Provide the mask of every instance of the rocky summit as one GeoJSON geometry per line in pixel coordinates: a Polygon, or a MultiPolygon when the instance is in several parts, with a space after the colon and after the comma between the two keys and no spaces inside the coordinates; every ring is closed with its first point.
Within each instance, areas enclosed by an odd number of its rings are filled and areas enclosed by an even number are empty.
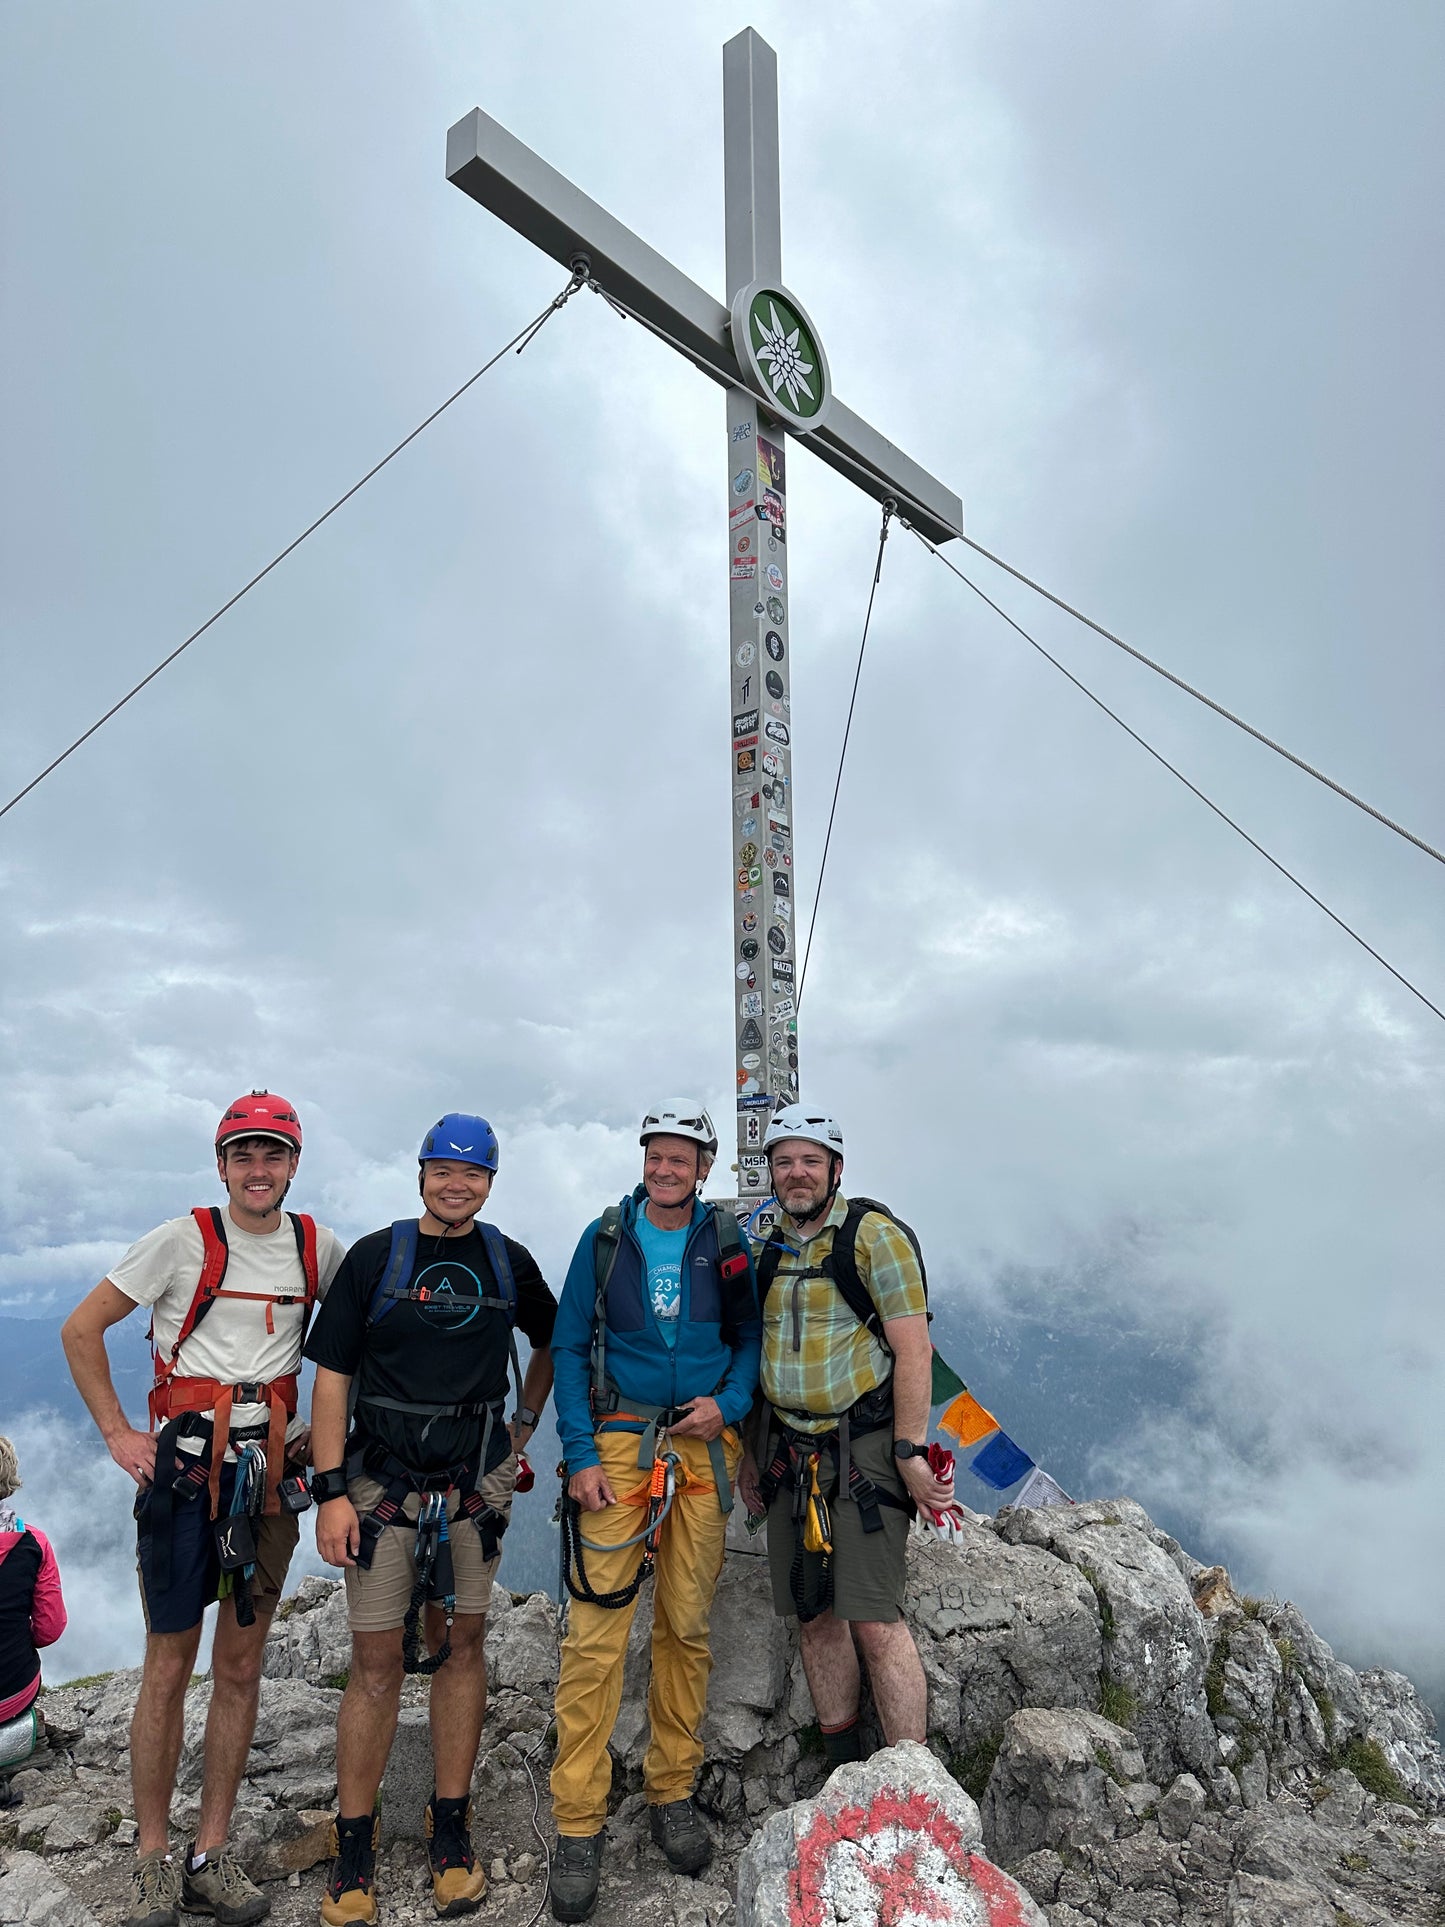
{"type": "MultiPolygon", "coordinates": [[[[1151,1927],[1341,1927],[1445,1921],[1445,1774],[1432,1715],[1403,1675],[1343,1665],[1293,1605],[1239,1598],[1222,1567],[1200,1565],[1129,1499],[969,1518],[961,1546],[912,1541],[908,1601],[930,1687],[929,1747],[895,1746],[827,1778],[794,1637],[771,1613],[764,1560],[740,1547],[728,1553],[713,1617],[715,1655],[699,1798],[715,1832],[718,1853],[700,1881],[674,1875],[649,1837],[641,1788],[649,1605],[645,1599],[632,1634],[599,1908],[598,1927],[878,1927],[940,1921],[979,1927],[1151,1927]]],[[[107,1927],[121,1919],[134,1834],[127,1777],[127,1728],[139,1674],[131,1671],[45,1693],[50,1749],[14,1779],[24,1804],[0,1815],[0,1922],[42,1927],[107,1927]]],[[[336,1582],[311,1578],[282,1606],[268,1644],[258,1729],[232,1837],[255,1877],[267,1880],[277,1927],[316,1920],[334,1781],[334,1720],[350,1657],[343,1596],[336,1582]]],[[[497,1595],[486,1641],[493,1693],[477,1772],[474,1838],[492,1883],[478,1921],[523,1927],[544,1908],[549,1717],[557,1674],[556,1611],[547,1598],[497,1595]]],[[[399,1924],[433,1918],[418,1819],[430,1786],[423,1687],[410,1682],[383,1794],[382,1919],[399,1924]]],[[[197,1816],[207,1679],[192,1685],[174,1820],[178,1844],[197,1816]]]]}

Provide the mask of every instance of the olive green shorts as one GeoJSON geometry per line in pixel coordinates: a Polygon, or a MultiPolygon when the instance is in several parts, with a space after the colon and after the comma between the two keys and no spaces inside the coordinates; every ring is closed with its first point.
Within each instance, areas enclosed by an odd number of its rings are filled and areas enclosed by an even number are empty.
{"type": "MultiPolygon", "coordinates": [[[[825,1453],[819,1469],[820,1492],[829,1505],[832,1541],[833,1614],[841,1620],[892,1623],[902,1616],[910,1512],[883,1503],[877,1508],[882,1530],[865,1533],[856,1502],[837,1498],[837,1451],[825,1453]]],[[[791,1587],[797,1530],[793,1518],[794,1489],[790,1485],[777,1492],[768,1515],[768,1554],[775,1612],[787,1618],[798,1614],[791,1587]]],[[[892,1456],[892,1426],[887,1424],[850,1441],[852,1462],[881,1491],[906,1499],[906,1489],[892,1456]]],[[[811,1566],[815,1555],[804,1555],[811,1566]]]]}
{"type": "MultiPolygon", "coordinates": [[[[405,1520],[385,1527],[377,1541],[371,1565],[364,1570],[348,1566],[344,1572],[350,1626],[353,1632],[389,1631],[403,1626],[416,1578],[416,1521],[420,1508],[420,1494],[410,1493],[405,1503],[405,1520]]],[[[489,1561],[483,1558],[481,1539],[476,1527],[460,1511],[460,1497],[453,1491],[448,1500],[449,1543],[452,1555],[457,1613],[484,1615],[488,1610],[494,1578],[500,1563],[500,1552],[489,1561]]],[[[477,1489],[484,1501],[509,1519],[517,1468],[515,1455],[509,1455],[480,1481],[477,1489]]],[[[383,1486],[365,1474],[349,1482],[348,1493],[359,1516],[364,1517],[385,1495],[383,1486]]]]}

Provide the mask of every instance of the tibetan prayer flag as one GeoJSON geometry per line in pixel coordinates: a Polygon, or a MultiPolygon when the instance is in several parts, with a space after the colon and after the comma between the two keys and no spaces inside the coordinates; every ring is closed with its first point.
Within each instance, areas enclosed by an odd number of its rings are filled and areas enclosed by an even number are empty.
{"type": "Polygon", "coordinates": [[[935,1347],[932,1354],[932,1377],[930,1405],[935,1407],[955,1397],[966,1389],[964,1383],[935,1347]]]}
{"type": "Polygon", "coordinates": [[[976,1443],[999,1429],[997,1420],[965,1389],[956,1396],[937,1420],[938,1429],[953,1435],[964,1448],[976,1443]]]}
{"type": "Polygon", "coordinates": [[[972,1460],[970,1469],[983,1482],[996,1490],[1002,1491],[1013,1485],[1034,1468],[1035,1462],[1000,1429],[980,1450],[972,1460]]]}
{"type": "Polygon", "coordinates": [[[1061,1488],[1053,1478],[1040,1468],[1035,1467],[1012,1501],[1012,1506],[1038,1508],[1075,1504],[1074,1500],[1061,1488]]]}

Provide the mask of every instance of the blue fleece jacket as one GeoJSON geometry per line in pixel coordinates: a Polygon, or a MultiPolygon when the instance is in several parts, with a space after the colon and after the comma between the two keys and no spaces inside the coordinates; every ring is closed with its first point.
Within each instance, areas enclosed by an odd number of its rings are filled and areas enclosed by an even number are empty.
{"type": "MultiPolygon", "coordinates": [[[[758,1380],[761,1333],[752,1265],[745,1240],[739,1255],[746,1261],[731,1278],[722,1275],[714,1209],[696,1202],[683,1260],[680,1310],[675,1347],[668,1344],[653,1310],[644,1257],[634,1227],[646,1193],[641,1187],[622,1203],[621,1238],[606,1298],[606,1363],[608,1376],[624,1404],[630,1399],[657,1406],[681,1405],[701,1396],[715,1396],[726,1424],[739,1425],[750,1408],[758,1380]]],[[[555,1413],[568,1470],[577,1471],[599,1463],[589,1399],[593,1321],[596,1298],[595,1241],[601,1218],[591,1222],[579,1241],[564,1284],[552,1339],[555,1413]]]]}

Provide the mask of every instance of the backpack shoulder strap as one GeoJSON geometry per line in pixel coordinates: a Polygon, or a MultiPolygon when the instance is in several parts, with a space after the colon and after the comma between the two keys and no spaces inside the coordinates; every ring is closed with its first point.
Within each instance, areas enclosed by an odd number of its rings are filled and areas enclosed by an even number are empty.
{"type": "Polygon", "coordinates": [[[306,1286],[306,1304],[308,1315],[319,1293],[319,1267],[317,1229],[315,1220],[307,1214],[288,1213],[306,1286]]]}
{"type": "Polygon", "coordinates": [[[621,1204],[613,1203],[604,1208],[594,1238],[594,1267],[595,1289],[592,1330],[591,1365],[592,1388],[599,1398],[606,1395],[606,1326],[605,1309],[606,1293],[620,1253],[622,1221],[621,1204]]]}
{"type": "Polygon", "coordinates": [[[724,1279],[731,1280],[746,1272],[748,1260],[736,1214],[729,1205],[714,1202],[709,1207],[712,1214],[719,1251],[719,1272],[724,1279]]]}
{"type": "Polygon", "coordinates": [[[170,1353],[170,1363],[173,1368],[181,1348],[210,1307],[224,1280],[229,1255],[223,1214],[217,1206],[193,1208],[192,1214],[202,1237],[203,1261],[195,1292],[170,1353]]]}
{"type": "Polygon", "coordinates": [[[783,1249],[783,1239],[780,1225],[774,1225],[760,1255],[756,1269],[759,1305],[764,1307],[769,1292],[777,1274],[783,1249]]]}
{"type": "Polygon", "coordinates": [[[906,1235],[918,1260],[926,1297],[927,1279],[919,1241],[915,1232],[886,1205],[874,1198],[850,1197],[844,1223],[835,1230],[832,1248],[826,1264],[832,1281],[854,1314],[881,1343],[887,1343],[878,1309],[860,1275],[856,1253],[858,1231],[863,1217],[871,1212],[882,1216],[906,1235]]]}
{"type": "Polygon", "coordinates": [[[504,1234],[493,1224],[478,1221],[476,1228],[481,1235],[490,1260],[500,1296],[505,1305],[509,1322],[515,1326],[518,1296],[514,1272],[504,1234]]]}
{"type": "Polygon", "coordinates": [[[419,1240],[418,1219],[394,1221],[391,1227],[391,1239],[387,1260],[368,1307],[366,1320],[367,1328],[372,1327],[395,1306],[413,1269],[419,1240]]]}

